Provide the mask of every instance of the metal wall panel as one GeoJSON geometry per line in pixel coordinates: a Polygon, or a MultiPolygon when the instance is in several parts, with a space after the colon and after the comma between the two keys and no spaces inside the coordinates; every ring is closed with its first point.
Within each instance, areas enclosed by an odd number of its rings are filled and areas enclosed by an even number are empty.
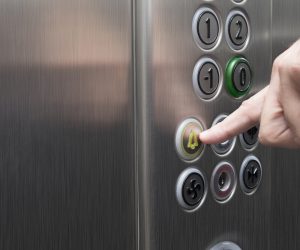
{"type": "Polygon", "coordinates": [[[136,217],[134,189],[135,178],[134,157],[134,121],[132,63],[132,5],[130,0],[26,0],[1,0],[0,5],[0,149],[0,250],[42,250],[123,249],[133,250],[136,246],[136,217]]]}
{"type": "MultiPolygon", "coordinates": [[[[277,149],[272,152],[272,209],[272,227],[271,249],[289,249],[293,250],[300,249],[300,241],[299,237],[300,227],[300,195],[299,193],[300,187],[299,183],[300,175],[299,165],[300,161],[299,150],[287,150],[277,149]]],[[[300,2],[297,0],[282,1],[278,0],[273,0],[272,38],[273,58],[274,59],[285,50],[300,37],[300,18],[299,14],[300,8],[300,2]]]]}
{"type": "Polygon", "coordinates": [[[222,1],[142,0],[136,2],[136,45],[137,98],[138,142],[139,156],[138,169],[139,167],[140,249],[150,250],[185,249],[194,250],[205,249],[212,244],[225,240],[231,240],[239,244],[243,250],[264,249],[269,249],[271,187],[270,150],[260,145],[253,153],[262,161],[264,175],[262,184],[256,194],[252,196],[244,195],[238,185],[235,195],[227,204],[219,204],[212,197],[210,190],[203,206],[198,210],[192,213],[185,212],[178,204],[175,193],[176,180],[181,172],[188,167],[192,166],[203,171],[209,180],[214,166],[224,159],[231,161],[238,172],[242,161],[248,154],[238,143],[230,156],[223,158],[217,157],[208,146],[201,159],[191,165],[181,161],[176,153],[174,141],[177,126],[184,119],[188,117],[196,117],[209,127],[216,116],[222,113],[230,113],[238,107],[242,100],[235,100],[227,94],[224,87],[221,94],[214,101],[208,102],[201,101],[194,93],[192,85],[192,76],[194,65],[201,56],[207,55],[216,59],[224,70],[227,60],[237,54],[228,47],[223,33],[221,44],[212,52],[205,53],[197,47],[192,36],[192,23],[193,15],[200,6],[211,6],[219,12],[224,26],[225,20],[230,10],[236,8],[242,8],[248,13],[252,32],[250,43],[246,50],[241,53],[250,60],[254,73],[254,82],[251,94],[255,93],[268,83],[271,67],[271,1],[246,1],[240,6],[231,1],[222,1]]]}

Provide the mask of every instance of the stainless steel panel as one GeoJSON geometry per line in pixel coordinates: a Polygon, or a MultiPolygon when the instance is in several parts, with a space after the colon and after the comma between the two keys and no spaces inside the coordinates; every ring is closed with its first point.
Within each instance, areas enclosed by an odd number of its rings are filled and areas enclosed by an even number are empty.
{"type": "MultiPolygon", "coordinates": [[[[271,249],[289,249],[293,250],[300,249],[300,237],[299,239],[300,227],[299,221],[300,219],[300,191],[300,171],[299,167],[300,158],[299,151],[283,150],[278,149],[273,151],[272,156],[272,211],[272,234],[271,249]]],[[[272,38],[273,42],[273,59],[274,59],[300,37],[300,18],[299,14],[300,8],[300,2],[297,0],[282,1],[278,0],[273,0],[272,38]]]]}
{"type": "MultiPolygon", "coordinates": [[[[235,100],[227,94],[224,87],[219,97],[211,102],[201,101],[193,91],[192,76],[194,66],[201,56],[207,55],[217,60],[224,70],[227,61],[237,53],[231,51],[225,40],[224,31],[220,46],[212,52],[204,53],[197,46],[193,40],[192,31],[192,23],[193,15],[200,6],[212,6],[220,14],[223,25],[230,10],[238,6],[231,1],[223,1],[141,0],[136,2],[136,47],[138,149],[140,233],[139,241],[140,249],[151,250],[184,249],[195,250],[204,249],[215,244],[220,241],[227,240],[238,243],[243,250],[264,249],[269,249],[271,189],[271,171],[270,152],[267,148],[260,146],[253,152],[262,162],[264,177],[260,187],[253,196],[246,196],[239,187],[231,200],[225,204],[216,203],[209,191],[206,201],[200,209],[192,213],[185,212],[177,203],[175,192],[176,181],[181,172],[189,167],[195,167],[204,172],[209,179],[213,169],[222,159],[229,160],[238,171],[243,160],[248,154],[240,145],[236,145],[230,156],[223,158],[216,156],[210,148],[206,147],[203,157],[195,163],[189,164],[184,162],[179,159],[174,146],[174,138],[177,126],[184,119],[190,117],[196,117],[209,127],[217,115],[224,113],[230,113],[240,105],[241,100],[235,100]]],[[[247,1],[238,7],[245,9],[249,16],[251,28],[251,38],[248,48],[242,52],[249,60],[253,67],[254,75],[254,87],[250,94],[256,93],[268,82],[271,66],[271,1],[247,1]]]]}
{"type": "Polygon", "coordinates": [[[134,135],[132,59],[132,5],[130,0],[26,0],[1,0],[0,5],[0,131],[1,136],[0,145],[1,154],[0,163],[0,248],[4,250],[79,249],[136,249],[136,219],[134,187],[135,179],[134,156],[134,135]]]}

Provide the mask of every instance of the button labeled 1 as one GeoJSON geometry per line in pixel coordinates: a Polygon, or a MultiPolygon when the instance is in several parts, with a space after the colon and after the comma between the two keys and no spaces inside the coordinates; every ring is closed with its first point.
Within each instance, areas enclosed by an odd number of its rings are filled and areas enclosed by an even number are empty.
{"type": "Polygon", "coordinates": [[[204,7],[205,8],[200,8],[195,14],[193,20],[193,24],[192,28],[193,32],[193,36],[195,41],[201,49],[207,50],[211,49],[217,44],[219,36],[220,30],[220,23],[218,18],[216,14],[212,9],[204,7]]]}
{"type": "Polygon", "coordinates": [[[183,160],[188,161],[194,161],[198,159],[203,151],[204,147],[204,144],[202,144],[199,138],[199,134],[203,131],[203,127],[199,121],[193,118],[189,118],[182,122],[178,127],[175,139],[176,149],[178,154],[183,160]]]}
{"type": "Polygon", "coordinates": [[[227,90],[232,96],[237,98],[240,97],[244,96],[250,90],[252,82],[252,72],[249,63],[246,58],[239,56],[235,57],[233,57],[227,64],[225,76],[227,90]]]}
{"type": "Polygon", "coordinates": [[[217,94],[220,89],[221,81],[221,74],[220,69],[218,65],[215,61],[210,58],[201,58],[196,64],[194,68],[193,75],[193,87],[197,95],[202,99],[207,100],[213,97],[217,94]]]}

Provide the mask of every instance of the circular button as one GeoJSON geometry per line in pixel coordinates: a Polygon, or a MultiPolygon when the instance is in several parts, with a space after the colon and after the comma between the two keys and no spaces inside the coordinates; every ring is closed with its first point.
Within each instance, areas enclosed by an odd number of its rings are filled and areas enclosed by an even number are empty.
{"type": "Polygon", "coordinates": [[[201,49],[207,50],[212,49],[217,43],[219,39],[220,27],[220,23],[218,18],[216,14],[213,10],[209,8],[204,7],[202,8],[198,9],[194,16],[193,21],[192,29],[193,31],[193,36],[195,41],[201,49]]]}
{"type": "Polygon", "coordinates": [[[227,18],[226,25],[227,29],[226,30],[226,38],[228,43],[234,51],[235,50],[240,50],[244,48],[248,42],[249,40],[249,33],[250,35],[249,28],[249,23],[247,18],[245,14],[240,11],[231,11],[227,18]]]}
{"type": "Polygon", "coordinates": [[[179,203],[183,208],[192,211],[190,210],[195,210],[199,208],[203,203],[205,199],[207,192],[206,181],[203,174],[197,169],[193,168],[189,168],[182,172],[177,181],[176,189],[176,193],[177,199],[179,203]]]}
{"type": "Polygon", "coordinates": [[[212,250],[241,250],[241,248],[239,246],[232,242],[226,241],[219,243],[213,247],[209,249],[212,250]]]}
{"type": "Polygon", "coordinates": [[[252,82],[252,72],[249,63],[246,58],[239,56],[231,58],[227,64],[225,76],[227,90],[232,96],[237,98],[243,96],[250,90],[252,82]]]}
{"type": "Polygon", "coordinates": [[[257,157],[256,157],[252,155],[246,158],[243,162],[241,167],[239,179],[240,179],[240,184],[243,191],[247,194],[251,194],[255,193],[261,182],[262,176],[262,169],[261,164],[257,157]]]}
{"type": "Polygon", "coordinates": [[[236,187],[236,177],[235,170],[231,164],[227,162],[222,162],[217,165],[213,171],[213,173],[211,179],[211,187],[212,193],[217,202],[223,203],[228,201],[233,195],[235,191],[236,187]]]}
{"type": "Polygon", "coordinates": [[[246,0],[232,0],[236,3],[241,3],[245,1],[246,0]]]}
{"type": "MultiPolygon", "coordinates": [[[[229,154],[233,149],[235,145],[236,139],[236,137],[235,137],[231,139],[226,141],[219,144],[217,144],[211,145],[212,148],[214,152],[220,156],[224,156],[229,154]]],[[[213,126],[222,121],[228,116],[224,114],[221,115],[219,115],[214,121],[212,125],[213,126]]]]}
{"type": "Polygon", "coordinates": [[[245,132],[239,135],[240,141],[242,146],[247,150],[251,150],[255,148],[258,144],[258,141],[259,127],[260,126],[256,125],[245,132]]]}
{"type": "Polygon", "coordinates": [[[209,58],[201,58],[196,64],[194,68],[193,75],[193,86],[196,93],[200,98],[206,100],[210,99],[216,95],[220,89],[222,76],[221,77],[220,69],[217,63],[213,60],[209,58]]]}
{"type": "Polygon", "coordinates": [[[181,123],[178,128],[176,133],[175,142],[178,155],[184,160],[187,161],[194,161],[198,159],[201,155],[204,149],[204,144],[201,143],[199,138],[199,134],[203,131],[203,127],[201,123],[197,120],[193,118],[189,118],[181,123]]]}

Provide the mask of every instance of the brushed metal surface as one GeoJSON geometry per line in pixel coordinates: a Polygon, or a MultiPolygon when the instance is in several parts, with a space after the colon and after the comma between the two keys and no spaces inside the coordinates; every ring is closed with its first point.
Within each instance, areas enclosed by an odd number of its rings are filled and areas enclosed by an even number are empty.
{"type": "MultiPolygon", "coordinates": [[[[201,56],[209,55],[222,65],[223,71],[228,60],[237,53],[230,50],[225,40],[224,29],[220,46],[211,52],[205,53],[196,46],[192,34],[192,23],[193,15],[200,6],[212,6],[221,16],[223,27],[228,12],[238,6],[231,1],[226,1],[136,0],[136,51],[137,107],[138,135],[139,203],[140,216],[139,221],[140,233],[139,237],[140,249],[150,250],[185,249],[194,250],[205,249],[221,241],[228,240],[238,243],[243,250],[264,249],[269,249],[271,187],[270,150],[260,146],[252,152],[262,161],[264,177],[260,187],[254,196],[246,196],[238,186],[234,196],[227,204],[218,204],[209,192],[206,201],[200,209],[192,213],[187,213],[178,205],[175,194],[176,181],[181,172],[190,167],[196,167],[205,173],[210,179],[213,168],[224,159],[230,161],[238,172],[243,160],[248,154],[238,143],[229,157],[220,158],[215,155],[210,148],[206,147],[203,157],[195,163],[189,164],[182,161],[177,156],[174,144],[174,138],[177,126],[184,118],[193,117],[200,119],[206,127],[210,127],[215,117],[222,113],[230,113],[240,105],[241,100],[235,100],[226,93],[224,85],[220,96],[211,102],[206,102],[199,99],[194,92],[192,85],[192,74],[194,66],[201,56]]],[[[248,12],[251,29],[251,37],[248,48],[242,52],[249,60],[253,67],[254,77],[252,95],[268,83],[271,67],[271,1],[246,1],[238,7],[244,9],[248,12]]]]}
{"type": "Polygon", "coordinates": [[[132,5],[130,0],[26,0],[1,0],[0,5],[0,148],[0,249],[7,250],[54,250],[112,249],[129,250],[136,249],[136,218],[134,188],[135,179],[134,152],[133,84],[132,73],[132,5]]]}
{"type": "MultiPolygon", "coordinates": [[[[271,215],[272,213],[272,226],[271,249],[286,249],[295,250],[300,249],[300,240],[299,236],[300,230],[300,176],[300,171],[299,167],[300,157],[299,150],[294,151],[290,150],[281,150],[279,149],[272,152],[272,206],[271,215]]],[[[272,36],[273,59],[274,59],[300,37],[300,18],[299,14],[300,8],[300,2],[297,0],[282,1],[278,0],[273,0],[272,36]]]]}

